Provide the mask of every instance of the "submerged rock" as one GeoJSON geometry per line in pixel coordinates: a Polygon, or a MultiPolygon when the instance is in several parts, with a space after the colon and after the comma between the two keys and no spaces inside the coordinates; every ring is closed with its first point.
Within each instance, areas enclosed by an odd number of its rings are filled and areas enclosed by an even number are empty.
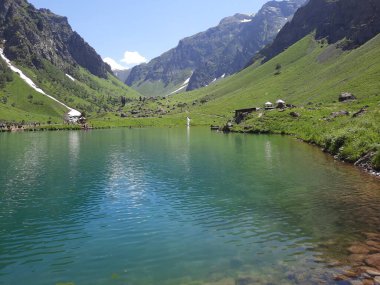
{"type": "Polygon", "coordinates": [[[237,278],[235,281],[235,285],[251,285],[256,284],[256,280],[252,279],[254,278],[248,277],[245,277],[241,278],[237,278]]]}
{"type": "Polygon", "coordinates": [[[350,253],[355,254],[367,254],[371,251],[370,250],[367,246],[361,245],[354,245],[350,247],[349,246],[348,250],[350,253]]]}
{"type": "Polygon", "coordinates": [[[374,267],[380,270],[380,253],[376,253],[378,254],[373,254],[368,256],[365,260],[365,263],[368,265],[372,267],[374,267]]]}

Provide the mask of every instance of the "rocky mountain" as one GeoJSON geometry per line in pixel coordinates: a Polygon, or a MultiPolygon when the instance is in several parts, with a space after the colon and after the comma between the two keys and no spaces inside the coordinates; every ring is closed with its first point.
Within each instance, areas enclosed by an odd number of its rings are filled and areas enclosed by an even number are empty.
{"type": "Polygon", "coordinates": [[[330,44],[338,43],[338,47],[344,50],[353,49],[365,43],[380,32],[380,0],[364,0],[360,1],[352,0],[310,0],[308,4],[298,10],[291,22],[287,23],[277,36],[273,43],[261,51],[256,57],[264,57],[266,61],[274,57],[307,35],[315,31],[315,39],[320,40],[324,39],[330,44]]]}
{"type": "Polygon", "coordinates": [[[37,9],[25,0],[0,0],[0,121],[49,121],[62,122],[63,113],[72,110],[83,113],[88,117],[118,110],[128,101],[139,96],[136,92],[121,82],[113,75],[110,67],[82,37],[71,28],[66,17],[59,16],[46,9],[37,9]]]}
{"type": "Polygon", "coordinates": [[[112,70],[114,74],[114,75],[118,77],[120,81],[125,82],[127,79],[130,73],[131,69],[117,70],[119,69],[114,69],[112,70]]]}
{"type": "Polygon", "coordinates": [[[72,66],[78,65],[88,70],[94,75],[103,78],[107,78],[107,72],[111,72],[110,67],[106,64],[96,52],[78,33],[74,32],[70,26],[66,17],[59,16],[46,9],[37,10],[35,7],[24,0],[0,0],[0,37],[4,42],[4,51],[6,56],[12,60],[22,61],[23,63],[37,68],[41,68],[43,59],[47,60],[55,66],[63,70],[68,70],[72,66]]]}
{"type": "Polygon", "coordinates": [[[196,89],[210,84],[218,79],[240,71],[252,58],[256,53],[273,40],[279,31],[291,18],[296,10],[304,4],[306,0],[287,0],[285,1],[271,1],[265,4],[257,14],[253,15],[238,14],[224,19],[215,27],[180,41],[177,47],[152,60],[148,63],[137,66],[132,69],[126,81],[127,85],[131,86],[146,96],[159,95],[165,95],[175,92],[196,89]]]}

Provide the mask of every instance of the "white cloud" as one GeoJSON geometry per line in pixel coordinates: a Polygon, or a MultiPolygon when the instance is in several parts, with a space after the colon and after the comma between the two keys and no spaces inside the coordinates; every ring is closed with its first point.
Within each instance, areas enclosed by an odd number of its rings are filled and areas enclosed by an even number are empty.
{"type": "Polygon", "coordinates": [[[137,52],[138,51],[133,52],[129,51],[126,51],[122,60],[120,61],[124,63],[125,63],[129,66],[132,66],[137,65],[142,63],[146,63],[148,60],[137,52]]]}
{"type": "Polygon", "coordinates": [[[110,65],[112,70],[123,70],[128,69],[127,67],[123,66],[117,62],[113,59],[109,57],[107,57],[103,59],[103,61],[110,65]]]}

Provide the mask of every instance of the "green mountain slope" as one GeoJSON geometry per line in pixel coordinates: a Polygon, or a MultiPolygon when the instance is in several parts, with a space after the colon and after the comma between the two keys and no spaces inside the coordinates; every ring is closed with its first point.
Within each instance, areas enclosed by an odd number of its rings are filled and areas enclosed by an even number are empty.
{"type": "Polygon", "coordinates": [[[254,15],[237,14],[233,16],[222,19],[219,25],[197,34],[183,39],[179,42],[178,46],[166,52],[148,63],[137,66],[132,69],[125,83],[147,96],[162,96],[197,89],[211,84],[220,79],[235,73],[244,68],[256,53],[273,40],[278,32],[293,15],[296,10],[304,4],[306,0],[289,0],[285,1],[269,1],[254,15]]]}
{"type": "MultiPolygon", "coordinates": [[[[115,123],[119,125],[185,125],[187,115],[191,117],[193,125],[225,124],[228,120],[232,120],[236,109],[255,107],[263,108],[265,102],[281,99],[298,107],[292,109],[254,112],[239,125],[235,125],[235,131],[268,132],[290,134],[319,145],[340,158],[354,162],[372,151],[371,159],[376,160],[373,155],[380,147],[380,34],[363,45],[353,50],[341,50],[339,42],[329,45],[325,39],[315,41],[315,33],[305,37],[271,60],[262,64],[258,61],[241,72],[206,88],[154,101],[140,102],[138,106],[133,104],[128,105],[129,110],[141,110],[147,112],[160,108],[165,110],[166,115],[160,117],[150,114],[157,119],[118,119],[115,123]],[[358,98],[354,101],[345,103],[337,102],[341,92],[351,92],[358,98]],[[334,117],[333,112],[348,111],[349,115],[334,117]],[[362,115],[355,117],[352,116],[365,106],[365,111],[362,115]],[[298,113],[300,117],[291,117],[290,112],[298,113]]],[[[379,151],[375,167],[380,168],[379,151]]]]}
{"type": "Polygon", "coordinates": [[[282,53],[262,65],[256,64],[214,86],[184,95],[177,95],[173,100],[187,103],[188,111],[191,115],[194,123],[203,122],[219,123],[222,117],[225,122],[233,117],[234,110],[242,108],[257,107],[263,108],[265,102],[281,99],[298,107],[294,109],[289,109],[283,112],[278,110],[254,112],[241,124],[234,128],[239,131],[268,132],[293,134],[307,141],[318,144],[330,152],[345,160],[354,161],[372,151],[378,151],[380,146],[380,34],[359,48],[349,51],[344,51],[338,48],[336,44],[331,45],[315,40],[314,34],[305,37],[282,53]],[[338,96],[343,92],[351,92],[357,97],[356,101],[345,103],[338,102],[338,96]],[[348,111],[349,115],[334,117],[333,112],[348,111]],[[354,118],[353,114],[363,108],[366,110],[364,114],[354,118]],[[294,118],[289,114],[296,111],[301,117],[294,118]],[[275,69],[281,64],[281,69],[275,69]]]}
{"type": "MultiPolygon", "coordinates": [[[[0,46],[4,51],[5,56],[43,91],[70,107],[86,114],[87,117],[94,117],[106,112],[117,111],[121,105],[121,98],[125,98],[125,101],[138,99],[139,94],[118,80],[112,73],[110,68],[101,58],[92,47],[87,44],[70,26],[66,18],[57,15],[46,9],[38,9],[24,0],[0,0],[0,46]]],[[[45,96],[37,92],[22,81],[17,73],[10,71],[2,60],[0,71],[14,79],[8,81],[6,75],[0,77],[0,122],[24,121],[29,122],[36,121],[46,123],[47,121],[62,122],[63,116],[68,110],[45,96]]]]}

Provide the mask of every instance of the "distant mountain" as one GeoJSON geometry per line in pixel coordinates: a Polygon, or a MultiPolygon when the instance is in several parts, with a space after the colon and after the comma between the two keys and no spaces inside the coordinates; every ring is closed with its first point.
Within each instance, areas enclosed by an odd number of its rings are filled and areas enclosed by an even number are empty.
{"type": "Polygon", "coordinates": [[[238,14],[224,19],[215,27],[180,41],[177,47],[152,60],[148,63],[137,66],[132,69],[126,81],[127,85],[131,86],[146,96],[165,95],[178,91],[193,90],[210,84],[218,79],[240,71],[252,58],[256,53],[273,40],[279,31],[290,19],[296,10],[304,4],[307,0],[289,0],[287,1],[271,1],[265,4],[257,14],[253,15],[238,14]]]}
{"type": "Polygon", "coordinates": [[[0,61],[0,120],[8,121],[18,119],[28,120],[32,118],[51,117],[61,118],[64,105],[85,112],[89,115],[115,110],[121,106],[120,97],[137,97],[136,92],[117,80],[112,73],[110,66],[106,64],[93,48],[77,33],[70,26],[66,17],[59,16],[46,9],[37,9],[25,0],[0,0],[0,46],[2,54],[0,61]],[[57,102],[44,95],[48,94],[61,102],[60,106],[56,106],[57,102]]]}
{"type": "Polygon", "coordinates": [[[120,81],[125,82],[129,75],[131,71],[131,69],[119,70],[115,69],[113,70],[112,70],[114,74],[120,81]]]}

